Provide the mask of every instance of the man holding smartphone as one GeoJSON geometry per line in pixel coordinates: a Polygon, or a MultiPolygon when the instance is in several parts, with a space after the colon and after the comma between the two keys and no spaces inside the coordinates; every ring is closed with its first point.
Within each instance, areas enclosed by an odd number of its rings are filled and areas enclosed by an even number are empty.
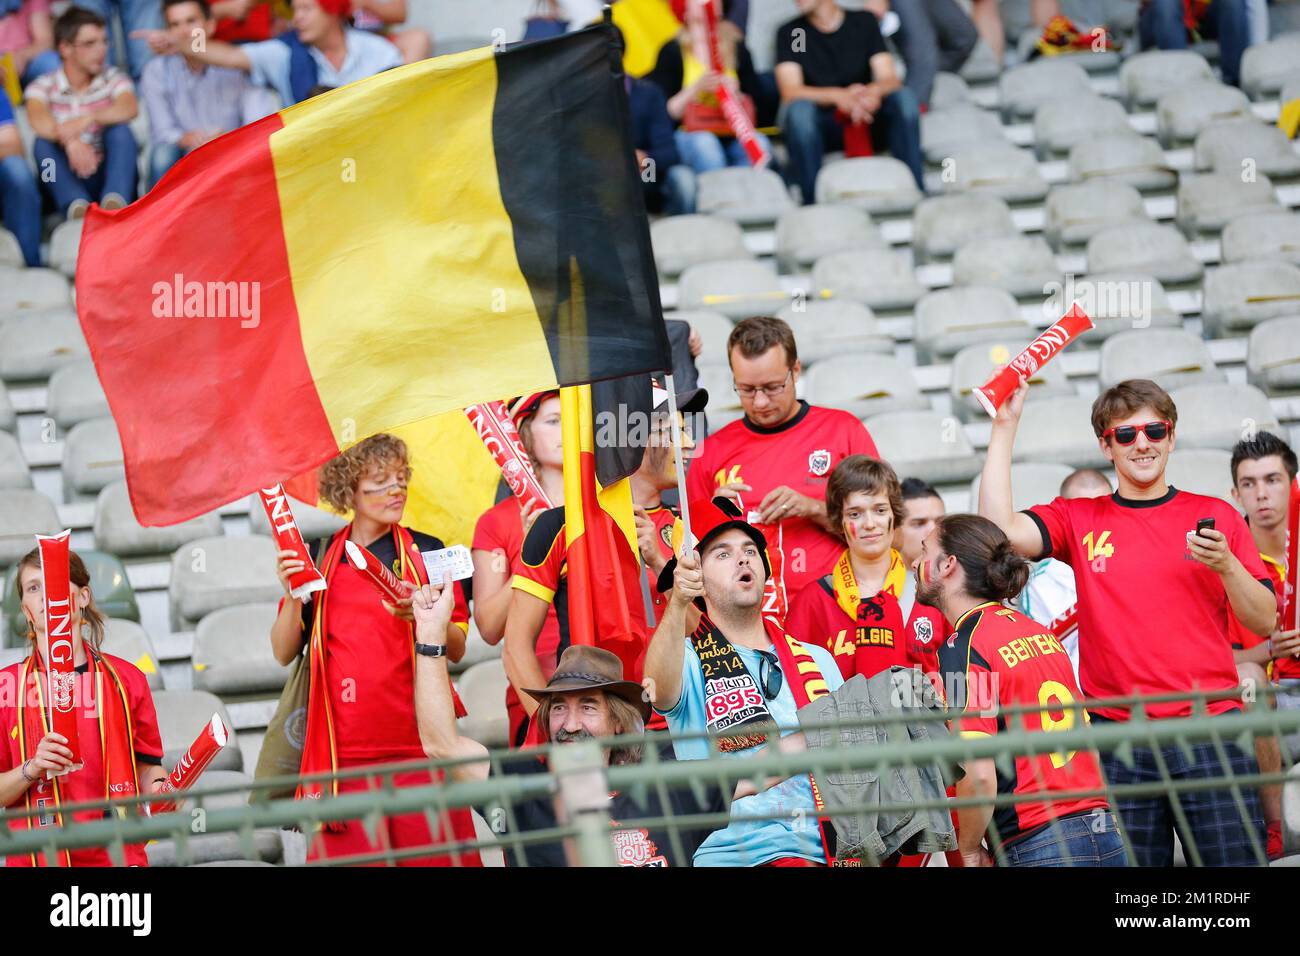
{"type": "MultiPolygon", "coordinates": [[[[1170,488],[1164,471],[1175,442],[1177,411],[1167,392],[1149,380],[1127,380],[1105,391],[1092,406],[1092,425],[1104,456],[1115,465],[1119,490],[1112,495],[1056,501],[1021,512],[1013,511],[1010,474],[1014,438],[1027,389],[1023,385],[1000,409],[994,421],[980,487],[979,513],[999,524],[1019,553],[1033,560],[1053,556],[1073,566],[1078,592],[1080,682],[1094,723],[1129,720],[1130,706],[1106,703],[1106,698],[1187,694],[1187,698],[1147,703],[1144,711],[1150,720],[1183,717],[1193,713],[1193,695],[1237,692],[1238,682],[1228,630],[1233,615],[1248,629],[1263,636],[1273,629],[1277,607],[1269,579],[1245,522],[1227,502],[1170,488]],[[1214,520],[1197,534],[1198,521],[1214,520]]],[[[1139,866],[1172,866],[1174,830],[1177,825],[1189,862],[1207,865],[1249,865],[1259,861],[1265,841],[1258,794],[1241,791],[1245,818],[1231,790],[1182,791],[1176,796],[1189,832],[1183,832],[1168,794],[1120,798],[1115,801],[1139,866]]],[[[1133,749],[1131,762],[1102,752],[1103,772],[1111,786],[1256,774],[1256,759],[1229,741],[1223,741],[1223,760],[1214,742],[1133,749]]],[[[1224,697],[1205,704],[1212,716],[1241,708],[1237,697],[1224,697]]]]}

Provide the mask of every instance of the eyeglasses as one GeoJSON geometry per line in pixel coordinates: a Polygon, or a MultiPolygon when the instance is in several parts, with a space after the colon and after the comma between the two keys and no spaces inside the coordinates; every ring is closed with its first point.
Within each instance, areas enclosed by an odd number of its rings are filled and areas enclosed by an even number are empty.
{"type": "Polygon", "coordinates": [[[405,481],[393,483],[378,489],[361,489],[361,493],[367,497],[374,498],[385,496],[392,494],[406,495],[408,484],[405,481]]]}
{"type": "Polygon", "coordinates": [[[760,651],[759,681],[762,692],[767,700],[774,700],[780,692],[783,686],[783,675],[776,657],[760,651]]]}
{"type": "Polygon", "coordinates": [[[1139,428],[1143,431],[1149,441],[1156,442],[1164,440],[1173,429],[1173,423],[1166,420],[1145,423],[1141,425],[1129,425],[1115,426],[1108,429],[1102,435],[1103,440],[1113,437],[1117,445],[1125,446],[1133,444],[1136,440],[1139,428]]]}
{"type": "Polygon", "coordinates": [[[752,400],[759,391],[769,398],[774,398],[783,392],[792,379],[792,368],[780,384],[772,385],[753,386],[736,384],[733,379],[733,388],[739,397],[746,400],[752,400]]]}

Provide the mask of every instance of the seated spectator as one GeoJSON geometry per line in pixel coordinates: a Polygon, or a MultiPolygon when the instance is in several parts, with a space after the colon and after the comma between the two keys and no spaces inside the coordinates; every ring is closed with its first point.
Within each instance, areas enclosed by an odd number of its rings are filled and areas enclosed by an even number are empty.
{"type": "Polygon", "coordinates": [[[920,478],[910,477],[902,480],[903,517],[894,535],[894,546],[900,553],[905,567],[911,569],[920,556],[921,544],[933,529],[938,518],[944,516],[945,508],[942,498],[934,487],[920,478]]]}
{"type": "Polygon", "coordinates": [[[25,86],[41,75],[56,70],[59,66],[59,57],[53,46],[53,30],[50,9],[52,0],[0,0],[0,62],[6,54],[12,58],[13,67],[20,85],[25,86]]]}
{"type": "Polygon", "coordinates": [[[140,88],[150,124],[150,189],[181,156],[225,133],[276,111],[271,93],[254,85],[242,71],[207,65],[190,54],[192,36],[211,36],[215,25],[207,0],[163,0],[163,13],[170,34],[181,53],[156,57],[146,65],[140,88]]]}
{"type": "MultiPolygon", "coordinates": [[[[127,54],[127,70],[133,80],[138,81],[142,75],[144,66],[155,55],[145,35],[150,31],[163,29],[163,21],[157,0],[76,0],[79,4],[96,13],[105,21],[106,35],[110,24],[114,25],[114,34],[120,32],[127,54]]],[[[109,44],[109,62],[116,65],[116,41],[109,44]]]]}
{"type": "MultiPolygon", "coordinates": [[[[675,140],[680,159],[697,174],[729,166],[750,166],[751,162],[739,139],[735,136],[721,109],[716,91],[720,83],[725,84],[745,107],[751,123],[756,123],[756,100],[760,95],[759,80],[739,29],[727,20],[718,24],[719,45],[726,72],[720,76],[712,71],[708,62],[700,59],[696,52],[707,49],[707,23],[703,5],[692,0],[673,0],[673,11],[684,23],[683,31],[661,48],[654,70],[646,77],[664,93],[668,115],[678,125],[675,140]]],[[[757,136],[770,156],[772,148],[761,132],[757,136]]]]}
{"type": "Polygon", "coordinates": [[[1143,0],[1139,13],[1138,30],[1142,50],[1154,47],[1164,50],[1185,49],[1194,41],[1198,42],[1203,39],[1218,39],[1220,51],[1220,66],[1224,83],[1235,86],[1239,85],[1241,60],[1250,39],[1246,0],[1214,0],[1208,3],[1199,0],[1143,0]]]}
{"type": "Polygon", "coordinates": [[[398,48],[405,63],[410,63],[430,57],[432,53],[432,40],[425,30],[414,27],[394,29],[407,21],[408,13],[407,0],[352,0],[353,27],[386,38],[398,48]]]}
{"type": "Polygon", "coordinates": [[[958,73],[969,57],[978,39],[978,33],[972,20],[955,0],[870,0],[865,7],[881,21],[888,10],[893,9],[899,18],[900,29],[893,39],[906,66],[905,86],[914,93],[923,111],[928,108],[936,72],[958,73]]]}
{"type": "Polygon", "coordinates": [[[673,123],[667,111],[665,97],[658,87],[649,81],[625,76],[629,105],[629,114],[637,163],[643,185],[643,192],[649,212],[667,215],[679,215],[695,212],[695,175],[690,167],[682,164],[674,137],[673,123]]]}
{"type": "Polygon", "coordinates": [[[795,177],[807,205],[815,202],[815,183],[825,152],[842,149],[850,156],[868,155],[883,145],[910,169],[920,189],[924,189],[918,102],[914,93],[903,86],[874,15],[866,11],[845,11],[833,0],[795,0],[802,14],[777,29],[776,75],[784,110],[782,125],[795,177]]]}
{"type": "Polygon", "coordinates": [[[13,112],[7,97],[0,93],[0,210],[5,228],[16,236],[27,266],[40,266],[41,200],[34,176],[22,154],[22,142],[15,124],[13,112]]]}
{"type": "Polygon", "coordinates": [[[119,209],[135,198],[137,179],[137,145],[128,123],[137,116],[138,108],[131,78],[107,63],[107,33],[102,16],[74,5],[55,22],[55,38],[62,68],[38,78],[26,90],[29,122],[37,136],[34,153],[44,181],[61,214],[79,219],[92,201],[98,201],[105,210],[119,209]]]}

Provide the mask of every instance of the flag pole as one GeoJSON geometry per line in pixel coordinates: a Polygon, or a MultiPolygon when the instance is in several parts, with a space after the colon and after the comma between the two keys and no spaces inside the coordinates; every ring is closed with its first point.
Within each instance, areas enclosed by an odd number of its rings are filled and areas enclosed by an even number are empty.
{"type": "Polygon", "coordinates": [[[680,515],[683,526],[682,555],[694,548],[694,541],[691,531],[688,500],[686,491],[685,472],[682,450],[682,430],[677,407],[674,377],[671,372],[666,372],[665,377],[670,415],[674,456],[677,479],[680,515]]]}

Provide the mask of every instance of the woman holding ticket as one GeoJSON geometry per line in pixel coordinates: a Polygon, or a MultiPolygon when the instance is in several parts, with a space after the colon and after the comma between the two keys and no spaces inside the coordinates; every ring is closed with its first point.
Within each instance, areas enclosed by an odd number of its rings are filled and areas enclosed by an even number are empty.
{"type": "MultiPolygon", "coordinates": [[[[290,596],[290,579],[304,567],[296,551],[280,551],[277,570],[286,594],[270,635],[276,658],[286,665],[306,649],[310,680],[301,774],[310,775],[375,764],[424,759],[414,711],[414,638],[409,596],[430,580],[422,552],[443,552],[440,539],[402,526],[411,471],[405,443],[390,434],[371,436],[322,466],[318,478],[321,498],[339,512],[353,512],[352,521],[330,538],[311,543],[308,548],[328,586],[305,603],[290,596]]],[[[384,818],[374,842],[358,820],[329,825],[312,840],[308,859],[349,857],[389,848],[431,847],[452,840],[474,839],[473,823],[467,809],[444,814],[434,833],[423,813],[384,818]]],[[[463,655],[469,614],[463,588],[457,584],[453,616],[437,652],[455,662],[463,655]]],[[[356,779],[302,783],[299,798],[325,797],[377,786],[376,780],[356,779]]],[[[398,865],[479,866],[478,852],[467,852],[455,861],[448,855],[406,858],[398,865]]],[[[395,773],[396,786],[428,785],[428,771],[395,773]]]]}

